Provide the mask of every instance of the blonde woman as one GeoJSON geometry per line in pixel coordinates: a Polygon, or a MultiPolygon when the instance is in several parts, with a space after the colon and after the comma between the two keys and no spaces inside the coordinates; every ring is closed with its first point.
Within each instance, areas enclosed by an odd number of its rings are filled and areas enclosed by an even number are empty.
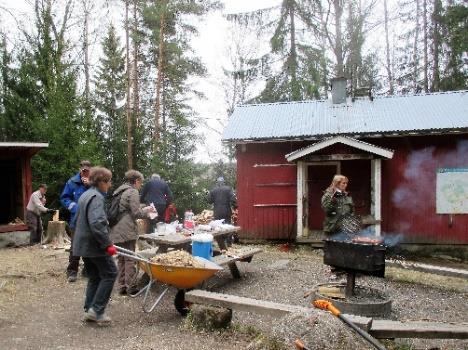
{"type": "Polygon", "coordinates": [[[325,191],[321,201],[321,205],[326,215],[323,226],[323,231],[328,235],[334,234],[342,231],[341,225],[343,221],[343,218],[354,215],[354,206],[352,198],[346,190],[348,185],[348,177],[341,175],[335,175],[329,187],[325,191]]]}

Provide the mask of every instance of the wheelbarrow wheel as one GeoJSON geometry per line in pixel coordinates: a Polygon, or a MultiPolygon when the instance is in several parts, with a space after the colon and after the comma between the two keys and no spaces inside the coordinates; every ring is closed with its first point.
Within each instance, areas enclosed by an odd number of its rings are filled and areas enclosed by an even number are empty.
{"type": "Polygon", "coordinates": [[[177,293],[176,294],[174,301],[174,305],[177,311],[183,316],[187,316],[190,310],[190,306],[191,304],[185,301],[185,292],[187,292],[183,289],[179,289],[177,293]]]}

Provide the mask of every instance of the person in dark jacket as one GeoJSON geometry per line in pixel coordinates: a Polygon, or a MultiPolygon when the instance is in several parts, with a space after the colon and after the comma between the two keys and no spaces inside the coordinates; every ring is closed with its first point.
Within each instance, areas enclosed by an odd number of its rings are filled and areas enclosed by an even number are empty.
{"type": "MultiPolygon", "coordinates": [[[[140,197],[138,192],[142,185],[144,178],[142,174],[135,170],[130,170],[125,173],[125,182],[114,191],[113,196],[121,194],[119,205],[119,220],[111,229],[110,235],[113,242],[118,246],[135,252],[136,244],[138,237],[138,232],[136,220],[139,218],[147,218],[150,212],[154,212],[154,208],[150,206],[142,207],[140,204],[140,197]]],[[[135,260],[122,256],[118,256],[118,266],[119,276],[118,281],[119,293],[123,295],[128,294],[134,294],[138,291],[135,282],[136,282],[135,275],[136,273],[135,260]]]]}
{"type": "MultiPolygon", "coordinates": [[[[89,175],[91,164],[88,160],[84,160],[80,162],[80,168],[79,172],[70,178],[67,182],[60,196],[60,201],[63,207],[70,213],[68,223],[71,235],[71,244],[73,247],[74,234],[76,219],[76,215],[78,208],[78,203],[80,196],[89,188],[89,175]]],[[[71,247],[69,257],[69,263],[66,270],[67,276],[69,282],[75,282],[77,279],[80,257],[73,255],[73,250],[71,247]]]]}
{"type": "Polygon", "coordinates": [[[79,198],[73,249],[73,255],[82,257],[88,277],[84,307],[85,313],[84,321],[96,322],[100,326],[106,326],[110,324],[111,320],[105,312],[117,275],[117,268],[112,257],[117,251],[110,238],[109,227],[105,209],[105,196],[111,185],[112,174],[110,170],[100,167],[93,167],[90,172],[89,180],[90,188],[79,198]]]}
{"type": "Polygon", "coordinates": [[[328,235],[338,233],[343,230],[342,225],[343,219],[354,214],[354,206],[352,198],[346,190],[348,183],[348,178],[342,175],[335,175],[329,187],[325,190],[321,200],[321,205],[326,215],[323,224],[323,232],[328,235]]]}
{"type": "Polygon", "coordinates": [[[164,222],[164,217],[165,211],[168,205],[172,202],[173,196],[171,191],[167,183],[157,174],[153,174],[150,181],[144,185],[140,195],[141,202],[150,205],[152,202],[157,210],[158,216],[155,220],[151,220],[151,231],[154,231],[155,224],[158,222],[164,222]]]}
{"type": "Polygon", "coordinates": [[[232,189],[232,188],[226,185],[223,177],[219,177],[216,182],[216,186],[209,192],[208,197],[208,202],[214,205],[214,219],[217,220],[224,219],[224,223],[231,223],[232,208],[237,208],[237,203],[236,198],[232,189]]]}

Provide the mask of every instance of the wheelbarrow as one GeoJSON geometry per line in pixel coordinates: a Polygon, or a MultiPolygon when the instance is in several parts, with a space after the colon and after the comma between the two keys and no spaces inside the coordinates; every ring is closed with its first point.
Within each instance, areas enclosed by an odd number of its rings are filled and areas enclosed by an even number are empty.
{"type": "Polygon", "coordinates": [[[138,262],[139,267],[149,276],[149,283],[137,293],[132,296],[136,297],[144,293],[143,306],[143,311],[147,313],[152,312],[166,294],[170,287],[174,287],[178,289],[174,301],[174,305],[176,309],[181,315],[186,316],[189,310],[185,302],[185,291],[191,289],[205,281],[223,268],[216,264],[206,259],[195,256],[193,257],[204,266],[202,268],[194,267],[183,267],[154,263],[132,251],[116,246],[119,255],[129,258],[138,262]],[[166,285],[162,292],[157,296],[155,301],[151,304],[149,301],[151,288],[157,281],[166,285]]]}

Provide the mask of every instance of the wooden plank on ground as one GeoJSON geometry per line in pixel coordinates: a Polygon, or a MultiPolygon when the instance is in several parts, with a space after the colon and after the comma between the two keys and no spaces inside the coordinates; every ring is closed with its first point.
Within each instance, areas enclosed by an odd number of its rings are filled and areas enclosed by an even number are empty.
{"type": "Polygon", "coordinates": [[[185,294],[185,300],[192,303],[204,304],[242,311],[273,316],[281,317],[293,312],[308,312],[309,308],[285,304],[278,303],[243,297],[200,290],[194,290],[185,294]]]}
{"type": "Polygon", "coordinates": [[[468,270],[464,269],[458,269],[440,266],[421,263],[402,261],[386,260],[386,266],[412,270],[429,273],[445,276],[463,278],[468,280],[468,270]]]}
{"type": "MultiPolygon", "coordinates": [[[[439,339],[468,339],[468,324],[459,324],[435,322],[411,321],[404,322],[387,320],[374,320],[371,318],[352,315],[344,315],[351,321],[361,328],[367,331],[377,338],[416,338],[439,339]]],[[[202,290],[194,290],[186,293],[185,300],[192,303],[205,304],[236,310],[279,317],[295,312],[306,313],[311,312],[310,308],[255,299],[211,292],[202,290]]],[[[334,317],[330,313],[330,317],[334,317]]]]}
{"type": "MultiPolygon", "coordinates": [[[[193,290],[185,294],[185,300],[192,303],[204,304],[226,308],[234,310],[249,312],[277,317],[282,317],[290,313],[298,312],[301,313],[307,313],[311,312],[311,308],[260,300],[256,299],[236,296],[232,295],[217,293],[201,290],[193,290]]],[[[361,328],[367,331],[370,329],[372,322],[372,318],[350,315],[346,315],[348,319],[349,319],[361,328]]],[[[336,317],[331,315],[330,315],[330,317],[336,317]]]]}
{"type": "Polygon", "coordinates": [[[436,322],[411,321],[405,322],[386,320],[373,320],[370,332],[375,338],[416,338],[439,339],[468,339],[468,324],[456,324],[436,322]]]}

